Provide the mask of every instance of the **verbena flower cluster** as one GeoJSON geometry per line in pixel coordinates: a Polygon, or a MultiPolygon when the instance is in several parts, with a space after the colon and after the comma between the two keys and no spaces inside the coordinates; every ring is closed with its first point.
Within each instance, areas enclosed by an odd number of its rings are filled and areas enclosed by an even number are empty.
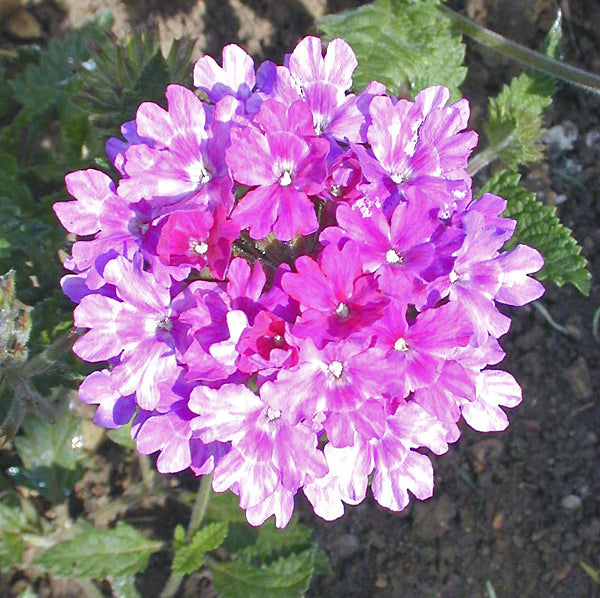
{"type": "Polygon", "coordinates": [[[501,252],[516,223],[501,216],[507,202],[489,193],[473,200],[466,161],[477,140],[476,132],[466,131],[469,108],[466,99],[450,104],[445,87],[423,89],[412,102],[387,95],[383,85],[374,81],[361,94],[348,93],[357,61],[349,45],[340,39],[332,40],[324,57],[319,38],[306,37],[281,65],[265,62],[255,72],[253,60],[235,44],[224,48],[222,68],[207,55],[194,66],[195,92],[174,84],[166,89],[167,109],[143,102],[134,121],[122,125],[123,140],[110,139],[106,150],[120,176],[117,183],[98,169],[67,174],[66,187],[75,200],[53,206],[64,228],[80,238],[74,243],[62,289],[75,302],[74,325],[88,330],[75,342],[74,351],[83,360],[108,364],[82,381],[79,397],[86,403],[98,405],[94,422],[110,429],[133,420],[132,435],[141,454],[159,453],[156,468],[165,474],[190,469],[198,475],[213,473],[214,491],[233,490],[252,525],[258,525],[274,514],[280,528],[291,519],[295,495],[301,488],[318,515],[329,520],[342,516],[345,504],[363,501],[369,485],[377,503],[397,511],[407,506],[410,492],[420,500],[432,496],[433,466],[421,446],[441,455],[459,436],[459,418],[480,431],[502,430],[509,423],[500,406],[513,407],[521,401],[521,390],[511,374],[489,367],[505,356],[497,341],[511,325],[495,303],[520,306],[543,295],[543,285],[527,275],[543,267],[539,252],[523,245],[501,252]]]}

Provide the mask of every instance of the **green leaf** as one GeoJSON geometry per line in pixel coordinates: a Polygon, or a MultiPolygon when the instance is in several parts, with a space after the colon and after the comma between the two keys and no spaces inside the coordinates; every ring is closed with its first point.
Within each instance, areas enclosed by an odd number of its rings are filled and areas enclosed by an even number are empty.
{"type": "Polygon", "coordinates": [[[35,417],[27,418],[23,425],[24,434],[14,439],[15,447],[24,464],[25,468],[15,473],[14,477],[20,483],[25,484],[54,501],[59,501],[69,494],[75,482],[81,477],[82,469],[79,463],[83,455],[80,422],[70,411],[66,410],[60,419],[53,424],[44,422],[35,417]]]}
{"type": "Polygon", "coordinates": [[[314,570],[315,550],[308,550],[301,553],[283,557],[266,567],[254,567],[242,561],[217,562],[212,560],[209,563],[217,593],[220,598],[292,598],[302,598],[308,589],[314,570]]]}
{"type": "Polygon", "coordinates": [[[73,101],[85,112],[94,116],[94,124],[97,129],[107,134],[117,129],[122,123],[135,117],[135,112],[142,101],[152,101],[165,105],[165,89],[169,83],[189,84],[192,70],[191,59],[194,44],[189,38],[182,38],[174,41],[166,58],[162,54],[157,26],[135,32],[126,39],[118,40],[109,34],[104,40],[93,47],[90,59],[79,73],[82,85],[80,91],[74,95],[73,101]]]}
{"type": "MultiPolygon", "coordinates": [[[[483,128],[490,147],[494,148],[496,155],[513,171],[520,165],[531,164],[542,160],[544,147],[542,140],[545,130],[542,120],[543,111],[551,104],[551,97],[555,91],[556,85],[553,78],[538,71],[531,71],[514,78],[509,85],[505,85],[497,98],[490,98],[488,119],[483,128]]],[[[562,35],[560,13],[545,41],[542,49],[550,56],[558,57],[559,45],[562,35]]]]}
{"type": "Polygon", "coordinates": [[[14,442],[18,453],[24,464],[29,470],[41,466],[49,466],[57,465],[73,471],[77,466],[83,455],[80,420],[67,409],[59,420],[52,425],[35,418],[29,418],[23,427],[25,435],[17,437],[14,442]]]}
{"type": "Polygon", "coordinates": [[[162,543],[144,538],[133,526],[121,522],[113,529],[104,531],[90,527],[81,534],[72,539],[61,542],[41,554],[35,562],[35,564],[59,577],[66,577],[95,579],[118,578],[130,576],[146,568],[150,555],[161,549],[162,543]]]}
{"type": "Polygon", "coordinates": [[[459,88],[466,75],[466,69],[463,65],[465,48],[460,35],[455,32],[449,19],[438,10],[439,0],[423,0],[416,2],[405,0],[379,0],[356,9],[322,17],[317,21],[317,29],[327,42],[339,36],[351,45],[357,56],[359,65],[354,75],[354,89],[361,90],[373,79],[386,84],[389,93],[401,96],[408,94],[413,96],[424,87],[443,84],[449,88],[454,99],[461,98],[459,88]]]}
{"type": "Polygon", "coordinates": [[[135,579],[133,575],[115,578],[109,577],[109,579],[115,598],[140,598],[140,595],[135,585],[135,579]]]}
{"type": "Polygon", "coordinates": [[[3,535],[0,541],[0,568],[7,568],[21,563],[25,545],[24,538],[20,535],[8,533],[3,535]]]}
{"type": "Polygon", "coordinates": [[[227,491],[222,493],[212,493],[206,512],[206,518],[212,521],[221,521],[231,523],[246,523],[246,519],[244,511],[239,506],[239,498],[231,492],[227,491]]]}
{"type": "Polygon", "coordinates": [[[272,517],[259,527],[257,539],[255,543],[243,549],[238,556],[249,562],[257,561],[260,564],[279,556],[284,556],[293,552],[298,552],[312,547],[312,535],[309,527],[298,522],[297,518],[293,518],[287,526],[283,529],[276,528],[272,517]]]}
{"type": "Polygon", "coordinates": [[[108,430],[107,435],[112,441],[126,448],[135,450],[136,446],[136,442],[131,437],[131,428],[132,424],[134,417],[126,424],[118,428],[108,430]]]}
{"type": "MultiPolygon", "coordinates": [[[[172,566],[173,573],[177,575],[186,575],[192,573],[197,570],[202,566],[205,554],[210,551],[217,549],[222,544],[226,537],[228,532],[228,527],[226,523],[212,523],[198,530],[194,535],[190,542],[183,545],[176,549],[172,566]]],[[[177,541],[177,533],[175,538],[177,541]]]]}
{"type": "Polygon", "coordinates": [[[99,39],[102,31],[111,27],[104,12],[100,17],[85,24],[81,29],[69,32],[63,39],[53,38],[50,43],[47,50],[40,55],[39,64],[32,63],[27,66],[21,75],[12,80],[11,85],[16,99],[23,107],[19,118],[31,119],[37,116],[44,115],[58,106],[60,102],[64,101],[66,92],[70,92],[77,86],[74,65],[88,60],[89,54],[87,46],[91,40],[99,39]]]}
{"type": "Polygon", "coordinates": [[[509,249],[520,243],[535,247],[543,255],[545,262],[544,268],[534,276],[540,280],[550,279],[560,286],[566,283],[572,283],[584,296],[589,294],[591,277],[587,265],[587,261],[581,254],[582,249],[573,237],[570,229],[561,224],[555,213],[557,208],[544,205],[535,198],[535,193],[531,193],[519,186],[520,174],[503,171],[491,178],[482,190],[494,193],[506,199],[508,204],[503,216],[515,219],[517,223],[516,231],[505,249],[509,249]]]}
{"type": "Polygon", "coordinates": [[[34,531],[32,523],[29,521],[25,512],[17,498],[9,494],[8,496],[4,496],[0,505],[0,568],[4,569],[22,562],[22,557],[25,546],[24,535],[25,533],[34,531]]]}

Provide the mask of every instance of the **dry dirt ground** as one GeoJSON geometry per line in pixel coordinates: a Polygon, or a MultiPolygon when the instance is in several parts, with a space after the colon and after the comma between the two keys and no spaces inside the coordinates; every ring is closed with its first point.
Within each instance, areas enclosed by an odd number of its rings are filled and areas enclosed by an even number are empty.
{"type": "MultiPolygon", "coordinates": [[[[524,403],[510,414],[510,430],[496,435],[481,435],[465,428],[463,437],[446,455],[434,459],[436,485],[434,498],[424,503],[415,502],[401,514],[388,512],[369,500],[348,510],[342,520],[328,523],[312,518],[306,505],[299,504],[303,519],[312,525],[318,542],[330,557],[333,575],[316,579],[308,595],[317,598],[461,598],[598,597],[600,590],[580,563],[600,568],[600,405],[597,400],[600,372],[600,345],[593,335],[592,320],[599,303],[600,282],[593,282],[589,299],[568,288],[549,287],[542,303],[556,321],[569,329],[570,335],[554,330],[536,308],[525,308],[514,314],[512,330],[502,343],[509,356],[504,365],[523,385],[524,403]]],[[[197,50],[219,56],[224,43],[237,42],[259,59],[281,60],[301,36],[313,31],[316,16],[361,4],[351,0],[57,0],[32,4],[31,10],[48,38],[81,23],[95,12],[109,7],[116,17],[116,33],[156,20],[165,40],[186,33],[198,38],[197,50]]],[[[546,118],[552,132],[548,163],[527,173],[523,181],[548,203],[555,203],[562,221],[572,228],[590,263],[594,281],[600,281],[600,98],[563,84],[546,118]]],[[[593,0],[453,0],[449,3],[482,23],[530,47],[536,47],[553,20],[559,4],[565,16],[564,60],[600,73],[600,2],[593,0]]],[[[487,94],[494,94],[521,67],[487,50],[468,44],[469,77],[462,91],[472,102],[474,127],[485,116],[487,94]]],[[[181,590],[181,596],[214,595],[193,576],[181,590]]],[[[153,598],[152,583],[141,581],[144,597],[153,598]]],[[[158,570],[167,566],[153,561],[158,570]]]]}

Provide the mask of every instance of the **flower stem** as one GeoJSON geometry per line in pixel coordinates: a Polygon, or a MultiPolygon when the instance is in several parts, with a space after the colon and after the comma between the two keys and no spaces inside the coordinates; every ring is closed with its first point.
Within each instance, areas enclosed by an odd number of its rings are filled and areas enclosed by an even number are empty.
{"type": "Polygon", "coordinates": [[[600,93],[600,77],[583,69],[567,65],[540,53],[532,50],[478,24],[441,3],[438,8],[465,34],[477,42],[492,48],[528,66],[539,70],[545,73],[594,93],[600,93]]]}
{"type": "MultiPolygon", "coordinates": [[[[201,477],[199,486],[193,507],[185,538],[186,542],[190,541],[200,526],[204,518],[211,494],[212,475],[206,475],[201,477]]],[[[183,575],[176,575],[172,573],[167,582],[159,598],[173,598],[175,595],[183,579],[183,575]]]]}

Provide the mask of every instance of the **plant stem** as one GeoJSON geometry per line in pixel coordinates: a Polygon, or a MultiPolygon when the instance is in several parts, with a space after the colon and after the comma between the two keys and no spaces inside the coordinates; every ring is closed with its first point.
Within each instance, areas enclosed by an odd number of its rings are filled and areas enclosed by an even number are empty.
{"type": "Polygon", "coordinates": [[[198,490],[186,534],[186,541],[190,540],[199,528],[205,515],[209,502],[212,490],[212,474],[203,476],[201,478],[198,490]]]}
{"type": "MultiPolygon", "coordinates": [[[[199,487],[197,492],[185,538],[186,542],[190,541],[200,526],[205,515],[211,494],[212,475],[206,475],[201,477],[199,487]]],[[[174,598],[184,576],[171,574],[159,598],[174,598]]]]}
{"type": "Polygon", "coordinates": [[[480,25],[443,4],[439,4],[439,9],[465,34],[477,42],[492,48],[528,66],[539,70],[545,73],[594,93],[600,93],[600,77],[583,69],[567,65],[530,49],[480,25]]]}

